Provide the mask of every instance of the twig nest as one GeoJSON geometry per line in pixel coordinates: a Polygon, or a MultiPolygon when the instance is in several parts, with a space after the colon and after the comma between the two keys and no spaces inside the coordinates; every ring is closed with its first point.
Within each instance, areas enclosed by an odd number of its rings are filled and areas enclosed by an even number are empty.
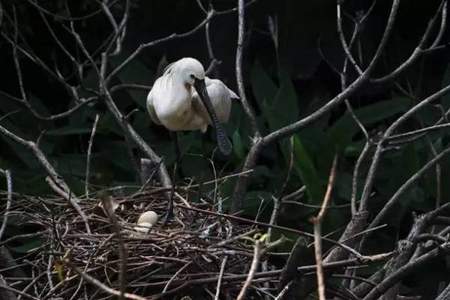
{"type": "Polygon", "coordinates": [[[138,232],[146,233],[156,224],[158,220],[158,216],[156,212],[152,211],[146,211],[140,215],[137,222],[137,226],[134,227],[134,230],[138,232]]]}

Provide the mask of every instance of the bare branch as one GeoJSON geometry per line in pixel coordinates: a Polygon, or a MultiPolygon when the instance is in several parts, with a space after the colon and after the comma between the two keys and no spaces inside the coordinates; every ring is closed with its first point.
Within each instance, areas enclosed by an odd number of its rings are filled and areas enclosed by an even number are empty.
{"type": "Polygon", "coordinates": [[[245,296],[246,298],[247,291],[253,279],[257,269],[262,251],[263,243],[258,239],[255,240],[255,241],[253,258],[250,269],[244,284],[238,295],[236,299],[238,300],[242,300],[246,299],[245,296]]]}
{"type": "Polygon", "coordinates": [[[369,195],[372,189],[376,172],[378,167],[381,156],[383,149],[384,141],[386,141],[400,125],[408,119],[418,111],[433,101],[446,94],[450,92],[450,85],[449,85],[429,96],[423,100],[406,112],[394,122],[390,125],[381,138],[378,144],[372,159],[372,162],[368,172],[364,188],[362,193],[360,205],[360,211],[367,209],[369,195]]]}
{"type": "MultiPolygon", "coordinates": [[[[92,277],[88,274],[79,269],[75,266],[67,259],[66,258],[65,262],[68,266],[78,274],[85,280],[103,291],[106,292],[111,295],[115,296],[120,297],[121,293],[121,292],[107,286],[98,280],[92,277]]],[[[138,300],[149,300],[145,298],[134,294],[128,293],[124,293],[124,295],[125,299],[138,300]]]]}
{"type": "Polygon", "coordinates": [[[114,212],[112,205],[112,199],[106,195],[103,195],[102,202],[103,206],[107,213],[109,219],[112,225],[113,230],[118,242],[119,270],[119,277],[120,289],[119,300],[122,300],[126,298],[125,293],[127,285],[126,281],[127,265],[127,253],[125,243],[122,236],[121,231],[121,227],[114,212]]]}
{"type": "Polygon", "coordinates": [[[402,266],[393,273],[386,278],[367,294],[362,300],[373,300],[378,299],[391,287],[405,277],[436,257],[442,256],[446,253],[450,252],[450,243],[446,243],[439,248],[433,250],[402,266]]]}
{"type": "Polygon", "coordinates": [[[331,193],[334,186],[338,157],[336,153],[333,161],[330,173],[326,192],[322,203],[322,207],[316,217],[313,217],[311,221],[313,222],[314,226],[314,236],[315,256],[317,268],[316,276],[317,275],[318,294],[320,300],[325,300],[325,284],[323,271],[322,250],[322,242],[321,244],[322,237],[321,228],[322,220],[324,216],[329,202],[331,198],[331,193]]]}
{"type": "Polygon", "coordinates": [[[371,223],[368,228],[372,228],[379,224],[380,222],[393,207],[398,201],[403,194],[411,187],[415,184],[418,179],[419,179],[432,167],[448,154],[450,153],[450,148],[448,148],[438,154],[405,182],[395,193],[383,207],[381,211],[377,215],[371,223]]]}
{"type": "Polygon", "coordinates": [[[236,52],[236,79],[237,81],[240,99],[243,106],[245,112],[250,121],[252,128],[253,133],[256,140],[260,138],[261,134],[259,129],[257,123],[254,111],[250,105],[246,97],[242,71],[243,50],[244,46],[245,26],[245,11],[244,0],[238,0],[238,38],[236,52]]]}
{"type": "Polygon", "coordinates": [[[172,40],[189,36],[195,33],[205,26],[216,14],[215,11],[210,11],[207,17],[194,28],[186,32],[180,34],[174,33],[168,36],[146,43],[141,44],[134,52],[130,55],[118,66],[107,75],[105,79],[105,85],[108,84],[111,79],[127,65],[139,55],[143,50],[154,46],[164,42],[172,40]]]}
{"type": "MultiPolygon", "coordinates": [[[[368,81],[371,73],[375,67],[383,52],[392,30],[397,14],[400,0],[394,0],[391,9],[385,30],[375,54],[374,55],[366,70],[344,90],[323,106],[308,116],[294,123],[279,129],[263,137],[252,146],[247,156],[243,167],[243,171],[251,169],[255,166],[257,158],[261,149],[266,146],[278,141],[281,139],[291,135],[317,120],[351,95],[366,82],[368,81]]],[[[246,191],[248,179],[247,177],[240,177],[236,183],[233,195],[232,212],[238,211],[241,206],[242,199],[246,191]]]]}
{"type": "Polygon", "coordinates": [[[12,195],[13,191],[12,178],[10,170],[4,170],[0,169],[0,173],[2,174],[6,177],[7,189],[7,201],[4,215],[3,216],[2,224],[0,228],[0,241],[1,241],[7,225],[8,219],[8,217],[10,213],[10,209],[12,201],[12,195]]]}
{"type": "Polygon", "coordinates": [[[74,208],[80,216],[84,222],[88,233],[91,233],[89,226],[86,215],[82,210],[78,203],[79,199],[72,193],[69,187],[61,176],[57,172],[48,160],[45,155],[35,143],[31,141],[26,140],[14,134],[8,130],[4,127],[0,125],[0,132],[11,139],[29,149],[34,155],[41,165],[46,171],[49,175],[50,183],[54,183],[50,185],[58,194],[62,191],[69,196],[65,197],[74,208]]]}
{"type": "Polygon", "coordinates": [[[89,187],[90,173],[91,157],[93,144],[96,131],[98,122],[100,117],[99,114],[96,114],[95,118],[90,137],[88,146],[86,164],[85,185],[85,197],[87,198],[89,195],[89,187]]]}

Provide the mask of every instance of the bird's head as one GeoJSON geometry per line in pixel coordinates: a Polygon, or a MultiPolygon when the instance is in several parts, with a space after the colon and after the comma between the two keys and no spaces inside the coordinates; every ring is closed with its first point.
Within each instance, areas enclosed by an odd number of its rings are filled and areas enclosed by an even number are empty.
{"type": "Polygon", "coordinates": [[[188,58],[181,59],[175,63],[179,76],[181,76],[183,81],[187,84],[194,87],[197,81],[203,81],[205,78],[205,71],[203,65],[197,60],[193,58],[188,58]]]}

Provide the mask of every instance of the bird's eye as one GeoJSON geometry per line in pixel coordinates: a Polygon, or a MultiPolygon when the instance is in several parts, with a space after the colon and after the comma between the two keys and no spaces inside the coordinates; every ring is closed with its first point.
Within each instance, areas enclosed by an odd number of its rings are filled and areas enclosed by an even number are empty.
{"type": "Polygon", "coordinates": [[[192,74],[190,74],[191,79],[195,79],[194,80],[196,79],[194,75],[192,74]]]}

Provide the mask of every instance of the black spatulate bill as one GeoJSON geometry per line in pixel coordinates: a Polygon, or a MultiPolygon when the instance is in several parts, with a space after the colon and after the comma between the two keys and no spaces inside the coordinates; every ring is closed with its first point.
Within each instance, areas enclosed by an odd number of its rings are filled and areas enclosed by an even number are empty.
{"type": "Polygon", "coordinates": [[[231,154],[232,149],[232,145],[226,134],[225,129],[219,121],[215,112],[208,94],[206,88],[205,81],[197,79],[195,82],[195,87],[207,111],[210,116],[212,123],[216,133],[218,147],[221,153],[227,156],[231,154]]]}

